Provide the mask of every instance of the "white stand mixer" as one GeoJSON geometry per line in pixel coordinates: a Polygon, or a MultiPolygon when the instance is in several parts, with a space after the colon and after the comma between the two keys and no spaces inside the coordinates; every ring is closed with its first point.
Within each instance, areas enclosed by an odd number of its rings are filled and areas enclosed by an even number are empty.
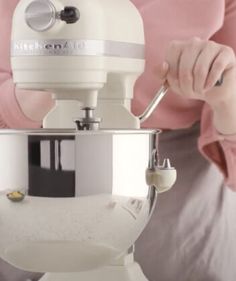
{"type": "MultiPolygon", "coordinates": [[[[144,54],[144,35],[142,19],[134,5],[128,0],[21,0],[16,9],[13,20],[12,41],[12,66],[14,80],[18,88],[48,90],[54,93],[55,106],[44,119],[43,126],[45,130],[52,129],[75,128],[75,117],[79,129],[88,131],[101,129],[118,130],[135,130],[140,129],[140,121],[145,120],[166,91],[165,87],[161,89],[160,94],[143,115],[138,118],[131,113],[130,107],[135,82],[139,75],[143,72],[145,63],[144,54]],[[80,108],[84,109],[84,116],[80,108]]],[[[52,272],[45,274],[41,281],[112,281],[147,281],[139,265],[134,262],[132,250],[125,254],[143,229],[145,225],[138,228],[130,241],[119,253],[113,254],[106,265],[92,268],[88,266],[89,270],[73,273],[70,267],[62,269],[58,266],[46,269],[52,272]]],[[[162,165],[158,165],[156,157],[156,149],[151,152],[152,163],[146,171],[146,185],[154,187],[158,193],[166,191],[172,187],[176,179],[176,172],[167,159],[162,165]]],[[[138,204],[135,208],[120,204],[125,208],[138,220],[138,212],[145,213],[145,224],[147,223],[153,209],[153,202],[148,201],[152,207],[149,212],[145,212],[145,205],[139,200],[133,200],[131,204],[138,204]]],[[[42,271],[43,260],[30,267],[30,254],[25,248],[25,262],[8,259],[8,261],[25,270],[42,271]]],[[[4,250],[0,248],[0,254],[7,259],[4,250]]],[[[145,150],[150,150],[145,143],[145,150]]],[[[145,193],[140,189],[140,196],[145,193]]],[[[145,141],[150,142],[145,135],[145,141]]],[[[35,199],[29,197],[29,201],[35,199]]],[[[123,173],[128,172],[124,169],[123,173]]]]}

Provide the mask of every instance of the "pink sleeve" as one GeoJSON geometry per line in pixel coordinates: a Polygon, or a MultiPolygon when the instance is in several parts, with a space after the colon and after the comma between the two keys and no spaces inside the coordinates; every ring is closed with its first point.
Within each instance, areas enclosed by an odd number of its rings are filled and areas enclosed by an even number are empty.
{"type": "MultiPolygon", "coordinates": [[[[213,125],[213,114],[209,106],[205,104],[203,109],[201,121],[201,134],[199,140],[199,148],[203,155],[208,159],[212,161],[217,165],[224,175],[226,184],[232,189],[236,192],[236,135],[232,136],[223,136],[217,132],[213,125]]],[[[231,47],[236,51],[236,35],[235,31],[236,23],[236,0],[226,0],[225,15],[225,19],[224,24],[220,30],[212,37],[212,40],[222,44],[227,45],[231,47]]],[[[236,111],[236,104],[235,109],[236,111]]]]}
{"type": "Polygon", "coordinates": [[[15,8],[19,0],[14,0],[8,1],[0,1],[0,128],[37,128],[41,126],[40,122],[36,122],[31,120],[25,116],[20,107],[16,99],[15,94],[16,90],[12,78],[10,63],[10,46],[11,24],[12,16],[15,8]]]}
{"type": "Polygon", "coordinates": [[[236,135],[230,137],[219,134],[212,124],[213,124],[213,115],[212,111],[209,106],[205,104],[202,114],[201,123],[201,133],[198,142],[199,149],[203,156],[216,164],[223,174],[225,178],[225,182],[227,186],[236,191],[236,135]]]}

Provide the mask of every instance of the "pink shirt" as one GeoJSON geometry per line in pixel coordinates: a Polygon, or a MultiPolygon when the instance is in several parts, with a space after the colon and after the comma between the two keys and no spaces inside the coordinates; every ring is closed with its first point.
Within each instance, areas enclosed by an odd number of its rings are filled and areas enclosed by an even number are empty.
{"type": "MultiPolygon", "coordinates": [[[[236,52],[236,36],[235,32],[236,22],[236,0],[230,0],[132,0],[142,15],[144,22],[146,41],[146,68],[144,73],[137,82],[134,90],[135,98],[133,104],[133,112],[136,114],[141,114],[160,86],[160,82],[155,73],[155,69],[163,62],[166,48],[171,40],[187,39],[197,36],[203,39],[211,39],[223,44],[231,46],[236,52]]],[[[144,125],[144,127],[151,127],[169,129],[186,128],[190,126],[198,120],[201,120],[201,133],[199,137],[199,150],[204,156],[217,165],[224,174],[227,185],[236,191],[236,138],[225,138],[217,133],[213,126],[212,119],[212,113],[208,105],[200,101],[186,99],[170,91],[156,111],[144,125]]],[[[11,1],[0,0],[0,127],[5,128],[35,128],[40,127],[40,123],[33,121],[26,117],[20,108],[15,97],[15,92],[18,91],[13,84],[9,58],[10,44],[10,40],[11,20],[14,9],[19,0],[9,0],[11,1]]]]}

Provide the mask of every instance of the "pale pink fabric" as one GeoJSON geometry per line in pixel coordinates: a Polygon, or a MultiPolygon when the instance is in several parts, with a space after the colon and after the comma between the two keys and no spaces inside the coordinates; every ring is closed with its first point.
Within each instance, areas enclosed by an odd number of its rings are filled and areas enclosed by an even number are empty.
{"type": "MultiPolygon", "coordinates": [[[[160,82],[156,75],[156,69],[163,61],[166,48],[170,41],[190,38],[197,36],[203,39],[212,39],[220,43],[228,45],[232,47],[236,50],[236,35],[235,31],[236,21],[236,0],[182,0],[178,1],[174,0],[132,0],[142,15],[144,21],[146,41],[147,46],[146,53],[146,67],[145,71],[136,84],[135,91],[135,98],[133,104],[133,110],[135,114],[141,113],[150,101],[160,86],[160,82]]],[[[189,127],[198,120],[201,120],[201,134],[199,138],[199,149],[205,157],[217,164],[225,176],[226,182],[232,189],[236,190],[236,141],[228,140],[225,139],[217,133],[212,124],[212,113],[209,106],[200,101],[186,99],[170,92],[162,102],[155,114],[144,124],[144,127],[151,127],[169,129],[185,128],[189,127]]],[[[11,21],[13,12],[18,0],[0,0],[0,127],[21,128],[35,128],[40,127],[40,123],[32,121],[23,114],[16,100],[15,93],[17,90],[13,84],[9,58],[11,21]]]]}

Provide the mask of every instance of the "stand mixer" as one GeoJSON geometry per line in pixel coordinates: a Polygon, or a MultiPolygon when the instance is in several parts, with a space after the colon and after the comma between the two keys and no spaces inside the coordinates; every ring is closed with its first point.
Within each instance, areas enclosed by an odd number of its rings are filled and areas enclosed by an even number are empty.
{"type": "Polygon", "coordinates": [[[55,100],[55,106],[43,120],[43,128],[38,130],[0,130],[0,152],[2,156],[0,163],[0,256],[17,267],[28,271],[47,272],[40,281],[109,281],[147,281],[140,267],[133,259],[133,245],[149,221],[157,199],[157,194],[170,189],[176,180],[176,172],[167,158],[160,164],[158,152],[158,138],[159,130],[140,130],[140,123],[147,119],[167,90],[164,86],[142,116],[134,116],[130,109],[134,85],[140,74],[144,71],[145,59],[143,22],[140,15],[134,5],[128,0],[21,0],[14,13],[12,35],[12,67],[14,81],[19,88],[34,90],[46,90],[52,92],[55,100]]]}

